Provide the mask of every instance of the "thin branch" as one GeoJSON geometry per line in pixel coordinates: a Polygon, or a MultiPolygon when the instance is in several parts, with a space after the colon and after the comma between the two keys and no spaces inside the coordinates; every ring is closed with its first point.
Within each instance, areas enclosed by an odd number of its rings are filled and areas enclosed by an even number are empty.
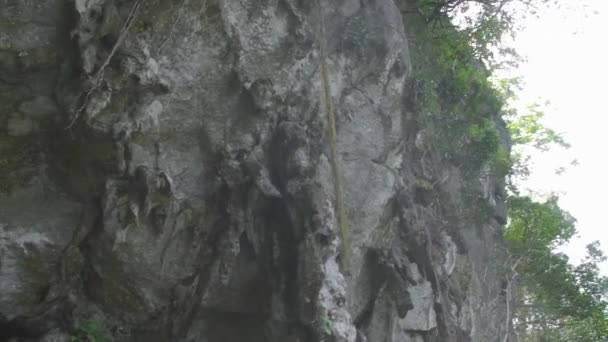
{"type": "Polygon", "coordinates": [[[104,76],[104,72],[109,63],[124,40],[130,28],[134,22],[139,12],[141,5],[141,0],[137,0],[132,7],[126,20],[121,29],[119,37],[113,46],[112,49],[98,70],[93,78],[94,80],[93,86],[87,92],[82,104],[75,113],[70,123],[65,129],[70,129],[75,123],[85,109],[93,92],[100,87],[104,76]]]}
{"type": "MultiPolygon", "coordinates": [[[[184,5],[185,5],[188,0],[183,0],[179,9],[176,17],[168,34],[166,39],[163,41],[159,47],[156,52],[156,55],[159,55],[163,48],[173,35],[176,26],[180,19],[183,12],[184,5]]],[[[206,4],[206,0],[202,2],[204,7],[206,4]]]]}

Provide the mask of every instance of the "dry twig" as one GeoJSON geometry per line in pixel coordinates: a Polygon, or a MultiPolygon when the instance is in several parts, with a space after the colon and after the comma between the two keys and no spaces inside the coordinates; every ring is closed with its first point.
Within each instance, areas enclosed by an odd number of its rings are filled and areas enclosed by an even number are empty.
{"type": "Polygon", "coordinates": [[[122,27],[118,38],[105,60],[93,77],[93,85],[86,93],[82,104],[75,113],[70,123],[65,129],[70,129],[75,123],[85,109],[93,92],[100,87],[104,76],[104,72],[109,63],[124,40],[128,32],[135,20],[141,7],[141,0],[137,0],[132,7],[122,27]]]}

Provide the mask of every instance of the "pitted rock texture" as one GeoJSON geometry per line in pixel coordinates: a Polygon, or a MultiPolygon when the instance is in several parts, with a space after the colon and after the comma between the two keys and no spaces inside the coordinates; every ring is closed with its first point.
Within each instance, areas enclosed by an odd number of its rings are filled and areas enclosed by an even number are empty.
{"type": "Polygon", "coordinates": [[[501,272],[501,224],[504,220],[504,202],[498,195],[502,181],[484,177],[475,181],[476,192],[496,210],[494,217],[469,222],[458,217],[469,205],[463,197],[464,177],[458,167],[444,160],[424,138],[424,130],[407,101],[411,76],[409,14],[400,11],[396,0],[41,0],[37,1],[5,0],[0,3],[0,341],[70,341],[83,333],[79,326],[84,320],[108,331],[115,341],[290,341],[396,342],[415,341],[503,341],[507,319],[501,272]],[[334,182],[329,151],[333,143],[338,151],[350,244],[342,243],[336,219],[334,182]],[[324,93],[330,89],[338,137],[330,140],[324,93]],[[323,59],[329,70],[329,84],[324,84],[320,72],[323,59]],[[346,265],[341,258],[346,248],[351,256],[346,265]]]}

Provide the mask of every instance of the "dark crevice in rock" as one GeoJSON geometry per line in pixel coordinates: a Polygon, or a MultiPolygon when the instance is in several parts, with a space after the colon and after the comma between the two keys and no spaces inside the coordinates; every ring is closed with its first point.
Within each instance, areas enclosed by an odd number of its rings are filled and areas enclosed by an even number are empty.
{"type": "Polygon", "coordinates": [[[105,181],[108,176],[119,173],[116,167],[116,149],[113,141],[110,136],[80,127],[78,136],[69,133],[61,127],[57,127],[47,135],[49,159],[49,175],[52,181],[64,191],[77,199],[85,201],[101,197],[104,191],[105,181]]]}
{"type": "Polygon", "coordinates": [[[41,329],[33,324],[27,319],[21,318],[20,317],[7,321],[4,319],[0,319],[0,342],[8,342],[12,339],[17,338],[37,338],[46,333],[47,329],[41,329]]]}

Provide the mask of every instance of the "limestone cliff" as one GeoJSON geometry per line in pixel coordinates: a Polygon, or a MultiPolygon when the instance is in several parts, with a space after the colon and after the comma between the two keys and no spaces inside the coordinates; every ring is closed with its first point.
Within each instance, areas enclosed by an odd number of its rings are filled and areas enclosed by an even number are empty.
{"type": "Polygon", "coordinates": [[[415,38],[416,14],[399,0],[2,0],[0,12],[0,341],[105,341],[108,334],[115,341],[287,342],[330,341],[356,342],[505,341],[508,311],[503,285],[501,227],[505,220],[502,180],[485,174],[486,164],[467,167],[444,154],[433,141],[434,127],[421,117],[428,114],[417,103],[413,56],[426,41],[415,38]],[[490,215],[477,214],[487,206],[490,215]]]}

